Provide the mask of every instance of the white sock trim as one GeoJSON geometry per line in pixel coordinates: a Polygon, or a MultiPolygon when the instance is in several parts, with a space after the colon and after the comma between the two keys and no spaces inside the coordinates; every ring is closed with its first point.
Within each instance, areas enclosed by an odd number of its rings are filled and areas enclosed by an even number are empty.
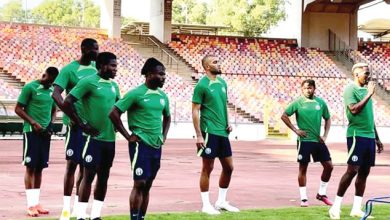
{"type": "Polygon", "coordinates": [[[361,207],[363,199],[363,197],[359,196],[354,196],[354,200],[353,204],[352,211],[361,211],[361,207]]]}
{"type": "Polygon", "coordinates": [[[300,196],[301,200],[308,200],[306,189],[306,186],[302,187],[299,187],[300,196]]]}
{"type": "Polygon", "coordinates": [[[87,202],[80,202],[78,203],[77,212],[77,219],[85,219],[86,217],[86,212],[88,204],[87,202]]]}
{"type": "Polygon", "coordinates": [[[66,210],[70,211],[71,196],[63,196],[63,209],[66,210]]]}
{"type": "Polygon", "coordinates": [[[93,201],[92,206],[90,219],[92,219],[96,218],[101,217],[101,210],[103,206],[104,201],[94,200],[93,201]]]}
{"type": "Polygon", "coordinates": [[[219,193],[217,203],[221,203],[226,202],[226,200],[228,188],[219,188],[219,193]]]}
{"type": "Polygon", "coordinates": [[[327,191],[328,182],[319,181],[321,182],[320,183],[318,194],[321,195],[326,195],[327,191]]]}
{"type": "Polygon", "coordinates": [[[209,192],[201,192],[201,197],[203,205],[204,206],[211,206],[211,204],[209,198],[209,192]]]}

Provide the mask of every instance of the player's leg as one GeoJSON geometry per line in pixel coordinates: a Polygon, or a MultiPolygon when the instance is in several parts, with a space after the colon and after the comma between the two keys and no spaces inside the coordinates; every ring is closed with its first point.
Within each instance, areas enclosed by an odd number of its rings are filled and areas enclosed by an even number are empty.
{"type": "Polygon", "coordinates": [[[215,204],[216,209],[224,210],[232,212],[237,212],[241,211],[238,208],[231,205],[229,203],[226,199],[229,185],[230,185],[231,178],[233,170],[233,160],[232,156],[227,156],[229,157],[224,157],[220,158],[220,161],[222,166],[222,170],[221,175],[219,181],[219,190],[218,199],[215,204]]]}
{"type": "Polygon", "coordinates": [[[151,179],[146,181],[145,187],[143,191],[142,199],[142,203],[140,209],[139,215],[139,219],[144,219],[146,214],[149,202],[150,189],[151,189],[154,179],[151,179]]]}
{"type": "Polygon", "coordinates": [[[363,197],[365,191],[367,178],[370,172],[371,166],[375,166],[375,156],[376,152],[375,139],[369,138],[357,137],[357,141],[361,148],[364,153],[362,157],[360,158],[363,162],[358,171],[357,176],[355,182],[355,193],[353,205],[352,209],[349,216],[356,217],[363,217],[364,213],[361,209],[363,197]]]}
{"type": "Polygon", "coordinates": [[[37,166],[38,154],[38,149],[39,151],[37,140],[38,142],[37,136],[32,132],[28,132],[23,134],[23,160],[22,164],[26,167],[24,178],[25,189],[27,202],[27,215],[33,217],[39,216],[39,214],[35,207],[38,203],[37,204],[36,190],[34,187],[34,173],[37,166]]]}
{"type": "Polygon", "coordinates": [[[97,172],[97,167],[100,163],[100,158],[98,157],[100,148],[101,148],[100,144],[98,141],[88,137],[85,146],[85,151],[83,155],[83,162],[84,168],[82,181],[80,185],[79,192],[79,201],[77,211],[77,219],[85,219],[87,215],[86,210],[88,205],[88,201],[90,196],[92,183],[97,172]]]}
{"type": "Polygon", "coordinates": [[[97,177],[95,185],[94,196],[94,200],[92,204],[90,219],[100,219],[101,215],[101,209],[102,209],[107,190],[107,183],[109,178],[110,170],[112,166],[115,153],[115,142],[110,142],[98,141],[102,143],[101,148],[100,154],[98,157],[101,158],[99,166],[97,168],[97,177]]]}
{"type": "Polygon", "coordinates": [[[64,190],[63,201],[63,208],[60,220],[69,220],[71,216],[75,216],[75,218],[77,214],[78,200],[79,200],[78,195],[79,188],[83,176],[82,157],[82,151],[84,147],[85,143],[85,137],[83,137],[81,129],[75,126],[67,126],[67,130],[65,142],[66,162],[66,168],[64,176],[64,185],[63,192],[64,190]],[[75,182],[75,175],[78,166],[79,168],[78,176],[76,180],[76,194],[74,200],[73,210],[70,216],[70,209],[71,197],[73,189],[75,182]]]}
{"type": "Polygon", "coordinates": [[[313,145],[312,142],[305,142],[297,141],[297,150],[298,152],[297,161],[299,164],[298,178],[299,190],[301,202],[301,207],[307,207],[309,206],[307,194],[306,183],[307,179],[306,176],[308,165],[310,161],[310,156],[312,153],[312,149],[313,145]]]}
{"type": "Polygon", "coordinates": [[[316,198],[321,201],[330,206],[334,204],[333,203],[327,196],[327,187],[333,170],[333,166],[330,155],[329,151],[326,145],[321,143],[317,143],[315,144],[316,146],[315,153],[313,153],[313,158],[315,162],[320,161],[322,166],[323,166],[323,170],[321,175],[321,179],[319,189],[316,198]]]}
{"type": "Polygon", "coordinates": [[[133,220],[138,220],[140,215],[140,212],[143,201],[143,191],[146,187],[146,180],[134,180],[133,187],[130,196],[129,200],[130,206],[130,219],[133,220]]]}
{"type": "Polygon", "coordinates": [[[205,144],[205,148],[200,156],[202,157],[202,165],[199,184],[200,186],[201,195],[202,203],[202,212],[209,214],[220,214],[220,212],[213,207],[210,202],[209,195],[209,183],[210,175],[214,167],[214,162],[217,155],[218,140],[216,136],[208,133],[202,133],[203,136],[205,141],[204,146],[205,144]]]}
{"type": "Polygon", "coordinates": [[[329,211],[330,218],[333,219],[339,219],[340,217],[341,204],[345,193],[354,178],[358,172],[362,163],[363,162],[357,158],[359,158],[362,151],[361,150],[359,145],[357,145],[356,138],[354,137],[348,137],[347,139],[348,153],[349,151],[348,166],[346,171],[343,175],[340,181],[335,199],[333,204],[329,211]]]}

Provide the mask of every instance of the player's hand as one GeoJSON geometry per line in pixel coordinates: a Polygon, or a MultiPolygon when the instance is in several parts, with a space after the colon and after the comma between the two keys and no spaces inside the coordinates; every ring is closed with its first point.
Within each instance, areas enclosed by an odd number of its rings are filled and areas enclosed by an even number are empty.
{"type": "Polygon", "coordinates": [[[320,136],[319,139],[320,143],[325,143],[327,138],[326,136],[320,136]]]}
{"type": "Polygon", "coordinates": [[[98,130],[92,127],[87,123],[85,124],[83,124],[80,126],[84,133],[85,133],[93,137],[97,136],[101,133],[98,130]]]}
{"type": "Polygon", "coordinates": [[[226,129],[227,132],[230,133],[231,133],[233,129],[231,125],[229,124],[226,129]]]}
{"type": "Polygon", "coordinates": [[[33,130],[37,133],[38,133],[42,132],[43,128],[38,122],[35,122],[31,125],[33,126],[33,130]]]}
{"type": "Polygon", "coordinates": [[[368,92],[368,94],[373,95],[375,93],[375,89],[376,85],[374,81],[369,81],[367,86],[368,92]]]}
{"type": "Polygon", "coordinates": [[[383,143],[379,140],[376,140],[377,149],[377,153],[381,153],[384,149],[383,143]]]}
{"type": "Polygon", "coordinates": [[[307,135],[305,131],[301,130],[299,130],[299,129],[294,132],[300,137],[307,137],[307,135]]]}
{"type": "Polygon", "coordinates": [[[126,140],[129,142],[139,142],[140,140],[138,136],[134,134],[130,135],[130,137],[126,140]]]}
{"type": "Polygon", "coordinates": [[[197,137],[197,142],[196,143],[197,149],[198,151],[206,147],[204,145],[204,140],[202,136],[198,136],[200,137],[197,137]]]}

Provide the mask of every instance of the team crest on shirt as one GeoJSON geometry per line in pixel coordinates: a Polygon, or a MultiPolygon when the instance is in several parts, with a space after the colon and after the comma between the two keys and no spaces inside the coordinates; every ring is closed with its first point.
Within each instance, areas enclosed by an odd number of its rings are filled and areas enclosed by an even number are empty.
{"type": "Polygon", "coordinates": [[[115,87],[113,86],[112,85],[111,89],[113,93],[116,93],[115,87]]]}
{"type": "Polygon", "coordinates": [[[211,149],[210,148],[206,148],[205,151],[206,154],[210,154],[211,153],[211,149]]]}
{"type": "Polygon", "coordinates": [[[27,163],[30,163],[31,161],[31,157],[27,156],[25,159],[26,164],[27,163]]]}
{"type": "Polygon", "coordinates": [[[302,160],[303,157],[300,153],[298,156],[298,160],[302,160]]]}
{"type": "Polygon", "coordinates": [[[321,108],[320,105],[316,105],[315,109],[318,110],[322,109],[321,108]]]}
{"type": "Polygon", "coordinates": [[[353,155],[351,159],[353,162],[357,162],[358,160],[358,156],[354,155],[353,155]]]}
{"type": "Polygon", "coordinates": [[[143,173],[143,169],[142,168],[138,168],[135,170],[135,174],[138,176],[141,176],[143,173]]]}
{"type": "Polygon", "coordinates": [[[226,91],[225,87],[222,87],[223,94],[224,93],[226,93],[226,91]]]}
{"type": "Polygon", "coordinates": [[[91,155],[87,155],[85,158],[85,161],[88,163],[92,162],[93,158],[91,155]]]}
{"type": "Polygon", "coordinates": [[[160,104],[163,106],[165,106],[165,101],[162,97],[160,100],[160,104]]]}
{"type": "Polygon", "coordinates": [[[71,149],[68,149],[66,152],[67,157],[68,156],[72,156],[74,153],[75,152],[71,149]]]}

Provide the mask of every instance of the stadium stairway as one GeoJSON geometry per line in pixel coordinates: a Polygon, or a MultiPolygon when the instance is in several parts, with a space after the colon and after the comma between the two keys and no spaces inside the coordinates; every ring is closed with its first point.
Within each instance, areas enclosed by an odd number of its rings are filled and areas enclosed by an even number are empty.
{"type": "MultiPolygon", "coordinates": [[[[352,77],[351,71],[353,64],[352,59],[348,57],[338,56],[337,56],[332,52],[325,52],[325,53],[347,77],[351,80],[353,80],[353,75],[352,77]]],[[[390,105],[390,94],[382,87],[378,85],[377,84],[375,94],[375,98],[380,102],[385,102],[389,107],[390,105]]]]}
{"type": "Polygon", "coordinates": [[[182,77],[193,85],[194,83],[191,77],[194,69],[189,66],[181,57],[174,53],[171,49],[167,47],[157,39],[155,37],[147,35],[133,35],[123,34],[122,39],[129,43],[145,60],[150,57],[154,57],[162,62],[167,69],[167,73],[175,73],[182,77]]]}
{"type": "Polygon", "coordinates": [[[24,84],[21,80],[16,78],[16,77],[11,75],[7,70],[3,69],[3,67],[0,67],[0,79],[1,79],[6,82],[10,85],[15,88],[20,89],[22,88],[24,84]]]}
{"type": "MultiPolygon", "coordinates": [[[[150,57],[154,57],[160,60],[166,67],[168,72],[177,74],[194,86],[196,85],[197,81],[193,76],[197,71],[187,62],[179,55],[166,45],[162,43],[156,38],[154,36],[144,35],[136,35],[122,34],[122,39],[128,43],[145,59],[150,57]],[[167,54],[174,58],[177,62],[173,62],[169,60],[167,54]]],[[[246,112],[234,104],[229,102],[228,104],[228,108],[243,117],[254,123],[261,123],[260,119],[246,112]]]]}

